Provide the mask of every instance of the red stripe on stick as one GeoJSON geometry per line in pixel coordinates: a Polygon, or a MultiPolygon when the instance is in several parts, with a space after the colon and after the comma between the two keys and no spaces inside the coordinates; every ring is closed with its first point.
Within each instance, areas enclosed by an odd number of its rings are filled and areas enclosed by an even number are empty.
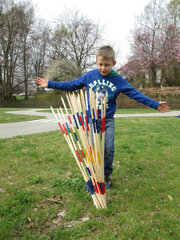
{"type": "Polygon", "coordinates": [[[58,124],[63,134],[64,134],[63,128],[62,127],[60,123],[58,121],[58,124]]]}
{"type": "Polygon", "coordinates": [[[96,185],[93,185],[96,192],[97,194],[98,192],[98,190],[96,185]]]}
{"type": "Polygon", "coordinates": [[[72,123],[70,116],[68,114],[68,118],[71,125],[72,123]]]}
{"type": "Polygon", "coordinates": [[[95,183],[94,187],[97,194],[98,193],[99,193],[97,186],[97,183],[94,178],[93,179],[95,183]]]}
{"type": "Polygon", "coordinates": [[[85,116],[86,126],[87,127],[87,131],[89,131],[89,128],[87,116],[85,116]]]}
{"type": "Polygon", "coordinates": [[[64,123],[63,125],[64,130],[66,134],[67,136],[68,134],[66,130],[64,123]]]}
{"type": "Polygon", "coordinates": [[[101,121],[102,127],[102,134],[105,130],[105,118],[106,117],[102,118],[102,123],[101,121]]]}
{"type": "Polygon", "coordinates": [[[103,182],[101,183],[103,190],[103,195],[105,192],[105,182],[103,182]]]}
{"type": "Polygon", "coordinates": [[[81,124],[84,132],[85,129],[84,126],[81,115],[80,117],[81,124]]]}
{"type": "Polygon", "coordinates": [[[85,156],[82,150],[83,149],[80,150],[83,158],[85,158],[85,156]]]}
{"type": "Polygon", "coordinates": [[[81,158],[78,151],[76,149],[76,152],[80,162],[82,162],[81,158]]]}

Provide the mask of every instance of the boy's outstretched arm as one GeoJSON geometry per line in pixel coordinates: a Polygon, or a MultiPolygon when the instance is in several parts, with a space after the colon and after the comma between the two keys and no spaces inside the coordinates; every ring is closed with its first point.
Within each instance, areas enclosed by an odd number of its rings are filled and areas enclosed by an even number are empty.
{"type": "Polygon", "coordinates": [[[167,112],[171,109],[165,104],[168,102],[161,102],[160,100],[158,108],[156,109],[162,113],[167,112]]]}
{"type": "Polygon", "coordinates": [[[38,88],[44,88],[48,87],[48,81],[47,77],[43,74],[43,77],[45,78],[42,78],[36,77],[35,82],[36,83],[38,88]]]}

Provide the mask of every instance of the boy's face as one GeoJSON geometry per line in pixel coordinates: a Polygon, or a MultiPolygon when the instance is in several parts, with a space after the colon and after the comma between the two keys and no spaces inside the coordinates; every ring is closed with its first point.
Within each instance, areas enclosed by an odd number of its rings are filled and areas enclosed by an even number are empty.
{"type": "Polygon", "coordinates": [[[114,63],[112,59],[110,59],[104,58],[100,56],[98,56],[96,60],[97,66],[98,69],[100,73],[104,76],[108,75],[111,71],[112,67],[116,64],[115,60],[114,63]]]}

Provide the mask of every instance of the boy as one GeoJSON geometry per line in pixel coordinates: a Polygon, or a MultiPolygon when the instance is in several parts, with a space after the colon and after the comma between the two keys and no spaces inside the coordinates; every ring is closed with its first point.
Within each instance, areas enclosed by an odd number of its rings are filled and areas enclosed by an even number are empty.
{"type": "Polygon", "coordinates": [[[129,96],[130,98],[142,103],[145,105],[158,110],[163,113],[169,111],[169,107],[165,105],[167,102],[158,102],[145,96],[140,92],[134,88],[124,79],[117,73],[112,69],[116,65],[114,49],[110,46],[102,46],[98,51],[96,57],[97,69],[92,70],[77,79],[67,82],[59,82],[49,81],[44,75],[44,79],[37,77],[35,80],[36,84],[38,84],[38,87],[48,88],[59,89],[70,91],[77,90],[86,87],[88,94],[90,88],[95,92],[96,98],[100,99],[102,95],[106,94],[107,98],[106,109],[105,149],[104,167],[105,181],[107,188],[111,188],[112,184],[111,175],[113,171],[114,145],[114,114],[116,110],[116,99],[121,92],[124,94],[129,96]]]}

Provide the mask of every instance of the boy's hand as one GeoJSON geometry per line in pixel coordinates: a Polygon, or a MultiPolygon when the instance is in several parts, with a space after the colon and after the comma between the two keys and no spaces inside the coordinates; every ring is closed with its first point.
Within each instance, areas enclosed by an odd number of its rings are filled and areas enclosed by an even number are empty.
{"type": "Polygon", "coordinates": [[[158,108],[156,109],[162,113],[167,112],[171,109],[165,104],[168,102],[161,102],[160,100],[158,108]]]}
{"type": "Polygon", "coordinates": [[[48,81],[47,77],[43,74],[44,79],[42,78],[36,77],[35,81],[37,85],[38,88],[41,88],[39,87],[44,88],[48,87],[48,81]]]}

